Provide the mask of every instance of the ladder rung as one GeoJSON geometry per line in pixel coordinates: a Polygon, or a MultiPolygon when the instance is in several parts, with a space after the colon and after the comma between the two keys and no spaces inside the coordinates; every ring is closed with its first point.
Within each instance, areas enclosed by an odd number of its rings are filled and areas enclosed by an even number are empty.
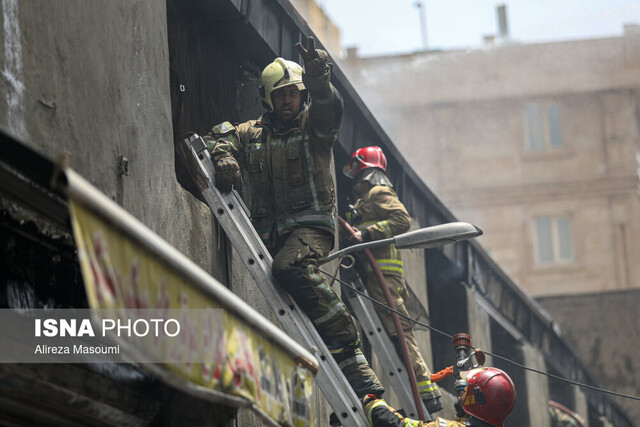
{"type": "Polygon", "coordinates": [[[226,234],[228,238],[279,320],[284,330],[297,341],[308,347],[318,360],[319,366],[316,382],[344,427],[361,427],[369,424],[360,402],[310,320],[297,306],[293,299],[278,286],[271,272],[272,259],[252,225],[241,198],[234,192],[223,194],[213,185],[213,164],[202,138],[194,135],[184,141],[186,145],[186,161],[190,168],[197,167],[198,171],[190,171],[194,175],[202,195],[226,234]]]}
{"type": "MultiPolygon", "coordinates": [[[[372,302],[350,289],[346,289],[341,293],[348,302],[350,307],[361,326],[382,368],[378,375],[384,378],[391,386],[408,417],[417,419],[418,414],[412,392],[409,386],[409,380],[407,372],[380,320],[372,302]]],[[[359,277],[351,283],[353,287],[366,294],[365,289],[359,277]]],[[[423,405],[425,415],[430,419],[429,413],[423,405]]]]}

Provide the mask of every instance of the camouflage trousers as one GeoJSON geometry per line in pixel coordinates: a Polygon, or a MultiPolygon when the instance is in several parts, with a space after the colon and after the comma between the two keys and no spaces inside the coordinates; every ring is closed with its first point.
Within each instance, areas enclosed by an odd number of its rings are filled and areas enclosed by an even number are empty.
{"type": "MultiPolygon", "coordinates": [[[[412,363],[415,374],[419,392],[422,399],[429,399],[440,397],[441,393],[437,385],[431,382],[430,377],[431,373],[419,350],[413,329],[415,324],[403,316],[398,316],[403,330],[408,349],[410,359],[412,363]]],[[[402,313],[406,316],[409,316],[403,298],[407,293],[403,276],[386,274],[384,277],[398,312],[402,313]]],[[[392,316],[392,312],[376,304],[375,309],[385,329],[396,347],[396,350],[402,359],[402,354],[394,322],[392,316]]],[[[387,303],[384,293],[377,279],[374,275],[370,274],[367,277],[367,290],[370,296],[381,303],[386,305],[387,303]]]]}
{"type": "Polygon", "coordinates": [[[273,274],[280,286],[292,296],[300,308],[308,315],[350,384],[359,398],[369,394],[382,395],[384,389],[361,351],[360,339],[354,320],[344,304],[327,284],[318,267],[328,254],[333,245],[333,236],[325,231],[309,228],[297,228],[281,242],[275,255],[272,268],[273,274]]]}

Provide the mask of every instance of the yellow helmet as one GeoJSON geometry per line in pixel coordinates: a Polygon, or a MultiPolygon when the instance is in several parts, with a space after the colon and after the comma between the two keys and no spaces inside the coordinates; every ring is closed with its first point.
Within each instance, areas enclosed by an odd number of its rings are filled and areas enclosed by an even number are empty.
{"type": "Polygon", "coordinates": [[[260,94],[263,100],[263,104],[270,112],[274,109],[271,97],[272,92],[276,89],[293,85],[297,86],[299,90],[304,90],[305,87],[302,81],[302,67],[297,63],[278,57],[270,64],[265,67],[262,73],[261,78],[260,94]]]}

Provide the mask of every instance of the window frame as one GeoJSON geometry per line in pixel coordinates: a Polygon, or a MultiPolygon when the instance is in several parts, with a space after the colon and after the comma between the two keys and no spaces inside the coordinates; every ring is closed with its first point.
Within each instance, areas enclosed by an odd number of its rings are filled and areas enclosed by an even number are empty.
{"type": "Polygon", "coordinates": [[[559,215],[537,215],[533,217],[533,226],[534,256],[535,266],[542,267],[572,265],[576,263],[575,243],[572,220],[572,216],[568,214],[561,214],[559,215]],[[542,250],[541,233],[539,224],[539,220],[548,220],[550,225],[549,230],[549,235],[545,237],[550,241],[551,257],[549,260],[543,259],[541,251],[542,250]],[[565,243],[560,237],[562,232],[560,222],[565,220],[567,221],[568,236],[565,243]],[[568,256],[561,256],[561,253],[568,249],[568,256]]]}
{"type": "Polygon", "coordinates": [[[561,104],[554,102],[527,102],[524,106],[523,116],[524,124],[524,148],[526,153],[531,154],[548,152],[552,150],[562,150],[566,148],[564,136],[561,104]],[[535,138],[531,136],[535,134],[535,138]]]}

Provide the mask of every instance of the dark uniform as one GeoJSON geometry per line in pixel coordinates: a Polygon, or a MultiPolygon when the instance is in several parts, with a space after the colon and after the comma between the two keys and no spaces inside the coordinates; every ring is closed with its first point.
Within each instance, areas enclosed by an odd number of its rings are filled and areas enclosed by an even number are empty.
{"type": "Polygon", "coordinates": [[[298,116],[283,128],[275,129],[273,113],[267,112],[258,119],[234,126],[227,121],[214,127],[208,141],[214,162],[232,155],[248,173],[251,190],[251,220],[261,239],[274,256],[273,273],[279,284],[292,295],[302,310],[309,316],[359,398],[369,393],[381,395],[384,390],[360,349],[360,341],[354,321],[343,303],[328,285],[318,269],[334,245],[335,221],[335,192],[331,172],[332,150],[340,126],[343,104],[340,94],[329,82],[329,70],[323,75],[312,77],[302,75],[311,100],[309,107],[304,106],[298,116]]]}
{"type": "MultiPolygon", "coordinates": [[[[371,174],[382,174],[381,171],[368,169],[360,173],[365,176],[360,178],[353,190],[356,201],[354,207],[358,214],[354,225],[372,240],[385,239],[409,231],[411,220],[405,207],[399,200],[394,190],[389,185],[375,185],[370,181],[377,182],[376,178],[368,181],[367,176],[371,174]]],[[[391,244],[370,249],[383,275],[398,311],[408,316],[404,300],[407,295],[401,253],[391,244]]],[[[421,398],[425,400],[439,398],[441,393],[437,385],[430,380],[431,373],[420,353],[413,331],[414,323],[399,315],[405,337],[421,398]]],[[[376,304],[375,309],[385,329],[392,339],[400,354],[400,346],[391,312],[376,304]]],[[[382,289],[370,265],[367,264],[367,290],[372,297],[385,305],[386,299],[382,289]]]]}

